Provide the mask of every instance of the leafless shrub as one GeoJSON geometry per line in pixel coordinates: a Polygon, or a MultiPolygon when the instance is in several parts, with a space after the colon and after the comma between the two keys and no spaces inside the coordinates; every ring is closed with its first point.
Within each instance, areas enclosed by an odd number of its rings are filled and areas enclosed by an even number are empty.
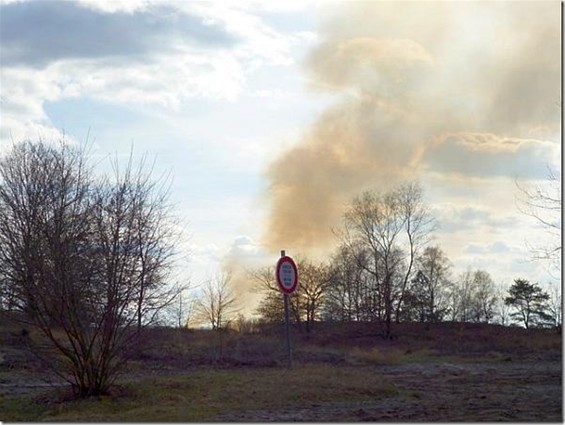
{"type": "Polygon", "coordinates": [[[10,295],[10,307],[24,311],[28,320],[38,327],[59,354],[55,359],[55,370],[73,385],[78,394],[83,397],[107,392],[125,361],[140,328],[150,323],[156,312],[172,301],[176,293],[167,283],[167,272],[173,253],[173,229],[170,225],[170,210],[167,202],[168,192],[162,182],[153,181],[144,161],[135,169],[131,158],[122,173],[115,161],[113,178],[97,179],[88,164],[86,152],[64,143],[53,144],[25,142],[14,146],[11,152],[0,160],[0,272],[3,286],[10,295]]]}

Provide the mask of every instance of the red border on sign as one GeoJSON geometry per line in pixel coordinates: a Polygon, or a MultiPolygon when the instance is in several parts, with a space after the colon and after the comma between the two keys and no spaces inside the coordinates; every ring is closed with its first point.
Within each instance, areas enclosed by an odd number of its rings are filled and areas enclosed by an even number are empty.
{"type": "Polygon", "coordinates": [[[291,257],[287,256],[282,256],[278,261],[276,267],[276,279],[280,289],[284,293],[288,295],[295,291],[298,284],[298,272],[297,267],[295,263],[291,257]],[[279,277],[279,272],[281,267],[283,263],[289,263],[294,270],[295,279],[294,283],[292,287],[287,289],[282,284],[279,277]]]}

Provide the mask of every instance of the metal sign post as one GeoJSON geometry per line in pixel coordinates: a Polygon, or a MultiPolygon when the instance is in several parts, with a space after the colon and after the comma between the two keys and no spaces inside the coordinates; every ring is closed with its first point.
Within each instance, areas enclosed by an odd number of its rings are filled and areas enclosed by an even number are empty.
{"type": "Polygon", "coordinates": [[[288,359],[288,367],[292,368],[292,353],[290,327],[290,315],[289,296],[296,289],[298,282],[298,270],[292,258],[286,256],[284,250],[281,250],[281,257],[277,263],[276,270],[276,278],[280,288],[283,293],[285,320],[286,336],[286,340],[288,359]]]}
{"type": "Polygon", "coordinates": [[[292,349],[291,344],[290,325],[289,302],[289,297],[288,293],[283,295],[284,301],[285,318],[286,338],[287,351],[288,361],[288,367],[292,369],[292,349]]]}

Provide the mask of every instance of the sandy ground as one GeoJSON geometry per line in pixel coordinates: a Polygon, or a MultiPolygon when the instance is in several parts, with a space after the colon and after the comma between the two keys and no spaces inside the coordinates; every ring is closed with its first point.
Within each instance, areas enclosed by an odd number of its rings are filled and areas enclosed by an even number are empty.
{"type": "Polygon", "coordinates": [[[524,362],[509,362],[500,363],[452,364],[413,364],[375,367],[375,372],[395,383],[401,395],[372,402],[322,404],[298,409],[290,407],[282,410],[251,411],[217,417],[216,421],[261,422],[282,421],[333,422],[368,421],[372,422],[417,421],[474,421],[509,421],[562,422],[563,395],[562,390],[562,366],[560,361],[524,362]]]}

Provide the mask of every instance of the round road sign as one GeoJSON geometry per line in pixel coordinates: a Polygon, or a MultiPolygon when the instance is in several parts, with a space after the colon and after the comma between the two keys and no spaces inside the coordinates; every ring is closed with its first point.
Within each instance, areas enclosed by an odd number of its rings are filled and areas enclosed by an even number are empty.
{"type": "Polygon", "coordinates": [[[277,282],[282,292],[286,294],[290,294],[295,291],[298,283],[298,271],[295,263],[292,258],[287,256],[282,256],[278,261],[276,267],[276,276],[277,282]]]}

